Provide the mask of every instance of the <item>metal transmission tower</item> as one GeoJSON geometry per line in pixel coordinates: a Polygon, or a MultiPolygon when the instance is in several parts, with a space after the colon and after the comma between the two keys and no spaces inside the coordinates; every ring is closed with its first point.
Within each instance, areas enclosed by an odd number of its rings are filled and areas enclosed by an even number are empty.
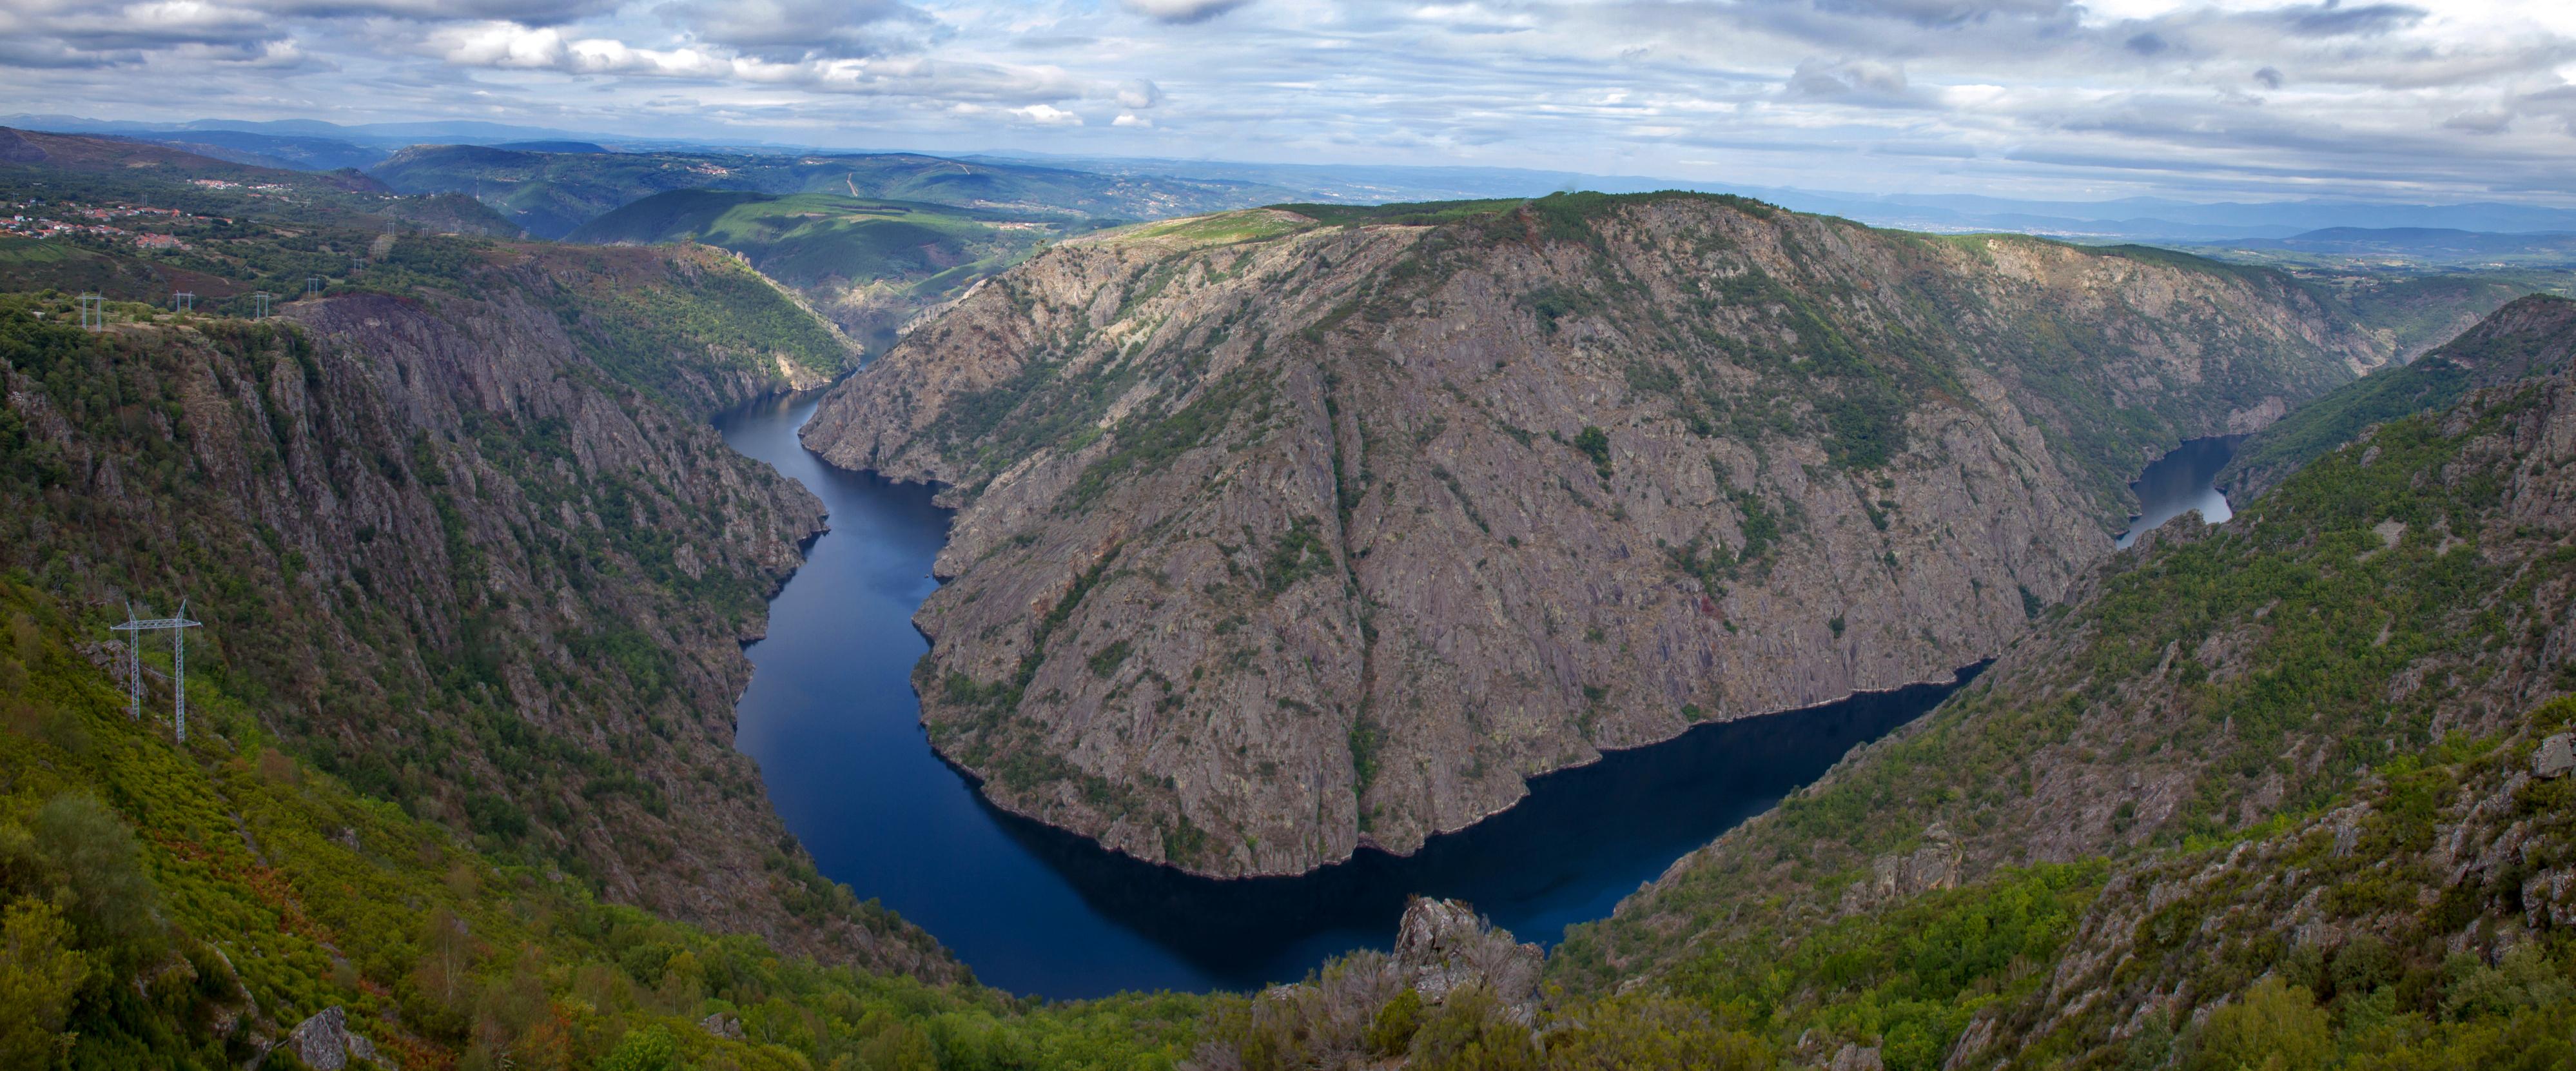
{"type": "Polygon", "coordinates": [[[129,639],[128,675],[131,717],[139,719],[142,701],[144,668],[140,658],[140,637],[144,631],[171,631],[174,644],[174,726],[177,739],[184,744],[186,729],[185,657],[185,630],[203,625],[186,617],[186,600],[183,599],[178,615],[170,618],[148,619],[135,618],[129,603],[129,621],[111,626],[112,631],[127,632],[129,639]]]}
{"type": "Polygon", "coordinates": [[[319,276],[308,276],[305,296],[317,296],[322,292],[325,282],[324,278],[319,276]]]}
{"type": "Polygon", "coordinates": [[[253,295],[256,307],[256,318],[266,318],[269,313],[270,293],[265,291],[258,291],[253,295]]]}
{"type": "Polygon", "coordinates": [[[174,312],[193,312],[193,306],[196,295],[191,292],[174,292],[172,307],[174,312]]]}
{"type": "Polygon", "coordinates": [[[79,297],[83,328],[94,332],[103,329],[105,321],[102,294],[84,294],[79,297]]]}

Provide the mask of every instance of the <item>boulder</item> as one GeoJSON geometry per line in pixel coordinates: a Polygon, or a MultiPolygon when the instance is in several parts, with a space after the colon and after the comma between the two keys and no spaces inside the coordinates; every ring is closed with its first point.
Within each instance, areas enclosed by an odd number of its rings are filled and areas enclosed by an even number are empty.
{"type": "Polygon", "coordinates": [[[1496,928],[1462,901],[1416,897],[1407,903],[1393,955],[1399,977],[1428,1003],[1437,1005],[1458,988],[1480,981],[1495,993],[1518,1022],[1530,1022],[1538,1003],[1538,984],[1544,960],[1543,950],[1535,944],[1517,942],[1510,932],[1496,928]]]}
{"type": "Polygon", "coordinates": [[[312,1071],[343,1071],[352,1057],[387,1066],[392,1066],[375,1048],[370,1040],[347,1030],[344,1008],[331,1006],[306,1019],[291,1031],[281,1045],[312,1071]]]}
{"type": "Polygon", "coordinates": [[[2558,733],[2544,739],[2534,753],[2532,759],[2532,774],[2544,780],[2563,776],[2576,769],[2576,734],[2558,733]]]}

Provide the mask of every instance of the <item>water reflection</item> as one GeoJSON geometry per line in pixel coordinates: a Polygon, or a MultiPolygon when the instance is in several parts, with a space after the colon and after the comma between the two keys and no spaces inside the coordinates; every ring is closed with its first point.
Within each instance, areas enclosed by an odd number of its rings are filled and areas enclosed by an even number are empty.
{"type": "Polygon", "coordinates": [[[2141,502],[2141,513],[2133,519],[2128,529],[2115,539],[2115,547],[2126,548],[2142,534],[2187,511],[2198,510],[2206,524],[2223,523],[2233,515],[2230,503],[2214,485],[2215,477],[2226,465],[2243,436],[2227,436],[2187,440],[2165,456],[2150,464],[2131,485],[2141,502]]]}

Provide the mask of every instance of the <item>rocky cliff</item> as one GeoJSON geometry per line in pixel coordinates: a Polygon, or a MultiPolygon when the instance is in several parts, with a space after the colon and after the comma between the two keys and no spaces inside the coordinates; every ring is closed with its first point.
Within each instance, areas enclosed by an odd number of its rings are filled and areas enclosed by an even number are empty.
{"type": "Polygon", "coordinates": [[[916,679],[934,742],[1001,804],[1139,856],[1214,875],[1299,872],[1371,844],[1401,852],[1509,806],[1528,775],[1671,737],[1695,722],[1787,709],[1931,678],[1997,653],[2102,553],[2136,466],[2183,437],[2248,430],[2394,356],[2383,340],[2345,327],[2288,277],[2146,250],[2089,250],[2018,237],[1927,238],[1699,195],[1569,196],[1524,203],[1254,211],[1149,226],[1062,245],[985,285],[830,396],[805,434],[834,463],[942,485],[961,511],[938,572],[951,578],[916,619],[935,642],[916,679]]]}
{"type": "Polygon", "coordinates": [[[763,599],[800,561],[798,542],[821,527],[820,506],[800,488],[728,450],[700,418],[705,409],[817,373],[843,354],[799,341],[828,336],[748,271],[717,254],[502,247],[450,288],[298,300],[269,322],[121,311],[102,334],[73,329],[67,300],[12,296],[1,310],[0,560],[37,586],[78,603],[174,608],[181,596],[208,625],[190,646],[190,670],[254,697],[249,709],[207,710],[199,732],[274,737],[357,789],[469,834],[487,850],[586,880],[604,896],[725,929],[758,931],[791,950],[943,979],[961,972],[926,936],[820,878],[767,806],[755,768],[731,747],[732,703],[750,676],[739,645],[758,634],[763,599]]]}
{"type": "Polygon", "coordinates": [[[2214,529],[2186,514],[2096,567],[2063,609],[1929,717],[1851,755],[1818,783],[1678,864],[1604,922],[1577,928],[1550,962],[1553,977],[1577,993],[1661,991],[1717,1008],[1745,1000],[1810,1064],[1845,1044],[1887,1048],[1890,1066],[2088,1065],[2229,1067],[2227,1053],[2306,1044],[2305,1066],[2555,1066],[2567,1059],[2565,930],[2576,918],[2566,774],[2576,576],[2576,377],[2566,361],[2576,328],[2550,306],[2521,303],[2497,314],[2471,338],[2521,338],[2559,356],[2432,412],[2395,417],[2311,462],[2214,529]]]}

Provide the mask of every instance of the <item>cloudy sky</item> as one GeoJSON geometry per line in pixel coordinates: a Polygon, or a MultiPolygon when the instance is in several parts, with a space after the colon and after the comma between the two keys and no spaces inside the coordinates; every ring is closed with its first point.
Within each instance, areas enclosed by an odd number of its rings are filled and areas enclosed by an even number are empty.
{"type": "Polygon", "coordinates": [[[2576,204],[2576,9],[2569,0],[2323,0],[1601,0],[1391,3],[1321,0],[0,0],[0,84],[17,111],[142,120],[312,118],[347,123],[466,118],[621,134],[956,151],[988,149],[1294,162],[1497,165],[1838,190],[1971,192],[2089,198],[2145,194],[2256,199],[2316,194],[2576,204]]]}

